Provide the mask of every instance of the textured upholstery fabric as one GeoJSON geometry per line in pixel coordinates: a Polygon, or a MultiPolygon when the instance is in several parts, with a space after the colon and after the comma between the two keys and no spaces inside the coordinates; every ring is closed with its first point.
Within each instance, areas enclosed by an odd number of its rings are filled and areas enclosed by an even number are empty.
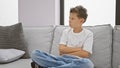
{"type": "Polygon", "coordinates": [[[49,53],[52,43],[53,37],[53,33],[54,27],[52,26],[44,26],[42,27],[24,27],[24,33],[27,44],[28,45],[29,55],[30,56],[32,51],[37,49],[40,50],[44,51],[49,53]]]}
{"type": "Polygon", "coordinates": [[[31,64],[30,66],[31,63],[31,59],[21,59],[7,64],[0,64],[0,68],[31,68],[31,64]]]}
{"type": "Polygon", "coordinates": [[[91,29],[89,30],[93,31],[94,35],[93,48],[93,53],[90,58],[93,62],[94,63],[96,68],[111,68],[111,62],[112,50],[111,46],[112,48],[112,33],[113,29],[112,31],[113,28],[109,25],[100,25],[102,26],[98,25],[100,26],[87,27],[85,28],[91,29]]]}
{"type": "MultiPolygon", "coordinates": [[[[112,39],[112,27],[108,24],[109,25],[105,25],[93,26],[89,26],[83,27],[92,31],[94,35],[93,44],[93,53],[90,58],[93,62],[94,63],[96,68],[111,68],[111,53],[112,39]]],[[[55,55],[59,55],[58,47],[59,45],[58,46],[62,32],[65,28],[68,28],[63,26],[58,26],[55,28],[53,42],[51,53],[55,55]]]]}
{"type": "Polygon", "coordinates": [[[12,48],[22,50],[26,52],[23,58],[27,58],[29,56],[27,54],[28,50],[27,52],[27,47],[25,42],[24,37],[22,25],[22,23],[18,23],[10,26],[0,26],[0,48],[3,49],[7,49],[12,48]]]}
{"type": "Polygon", "coordinates": [[[117,29],[114,30],[113,41],[113,56],[112,60],[113,64],[112,62],[113,68],[118,68],[119,65],[120,67],[120,29],[118,30],[119,29],[115,30],[117,29]]]}
{"type": "Polygon", "coordinates": [[[53,35],[54,39],[53,37],[53,42],[51,50],[51,54],[53,54],[59,56],[59,53],[58,49],[59,51],[58,46],[59,48],[59,43],[63,30],[67,27],[61,26],[56,26],[54,32],[54,37],[53,35]]]}

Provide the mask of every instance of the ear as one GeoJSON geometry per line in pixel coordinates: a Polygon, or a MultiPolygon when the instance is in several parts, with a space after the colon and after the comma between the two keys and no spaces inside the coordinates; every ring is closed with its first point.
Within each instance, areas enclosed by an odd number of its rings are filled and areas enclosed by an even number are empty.
{"type": "Polygon", "coordinates": [[[80,23],[84,23],[85,21],[84,17],[83,19],[82,17],[80,20],[80,23]]]}

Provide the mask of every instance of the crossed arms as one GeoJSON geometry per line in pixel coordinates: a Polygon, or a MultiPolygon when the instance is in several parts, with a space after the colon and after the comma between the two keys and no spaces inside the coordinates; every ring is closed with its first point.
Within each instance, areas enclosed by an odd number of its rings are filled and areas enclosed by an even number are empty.
{"type": "Polygon", "coordinates": [[[60,55],[66,54],[75,55],[81,57],[86,58],[90,56],[90,53],[86,51],[79,47],[69,47],[63,44],[60,44],[59,49],[60,55]]]}

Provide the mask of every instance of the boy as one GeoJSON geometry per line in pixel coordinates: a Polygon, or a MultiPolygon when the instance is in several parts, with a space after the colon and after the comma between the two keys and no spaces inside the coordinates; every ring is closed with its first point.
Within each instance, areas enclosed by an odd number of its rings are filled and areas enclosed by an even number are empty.
{"type": "Polygon", "coordinates": [[[32,53],[32,60],[40,66],[44,67],[53,68],[94,68],[94,66],[92,62],[88,59],[87,59],[92,53],[93,36],[93,33],[90,31],[86,29],[82,28],[82,24],[86,21],[88,14],[87,16],[87,11],[84,7],[80,6],[76,6],[75,8],[71,8],[70,11],[69,24],[70,28],[64,30],[62,34],[62,36],[60,42],[59,51],[61,56],[54,56],[41,51],[39,51],[37,50],[32,53]]]}

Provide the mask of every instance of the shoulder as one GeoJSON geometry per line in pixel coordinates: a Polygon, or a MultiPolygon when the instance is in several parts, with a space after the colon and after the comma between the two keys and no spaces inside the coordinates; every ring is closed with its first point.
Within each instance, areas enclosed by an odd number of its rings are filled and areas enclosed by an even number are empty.
{"type": "Polygon", "coordinates": [[[85,28],[83,29],[85,33],[85,34],[90,35],[94,36],[93,35],[93,32],[85,28]]]}
{"type": "Polygon", "coordinates": [[[65,29],[64,28],[63,33],[67,33],[71,31],[71,28],[69,27],[65,29]]]}

